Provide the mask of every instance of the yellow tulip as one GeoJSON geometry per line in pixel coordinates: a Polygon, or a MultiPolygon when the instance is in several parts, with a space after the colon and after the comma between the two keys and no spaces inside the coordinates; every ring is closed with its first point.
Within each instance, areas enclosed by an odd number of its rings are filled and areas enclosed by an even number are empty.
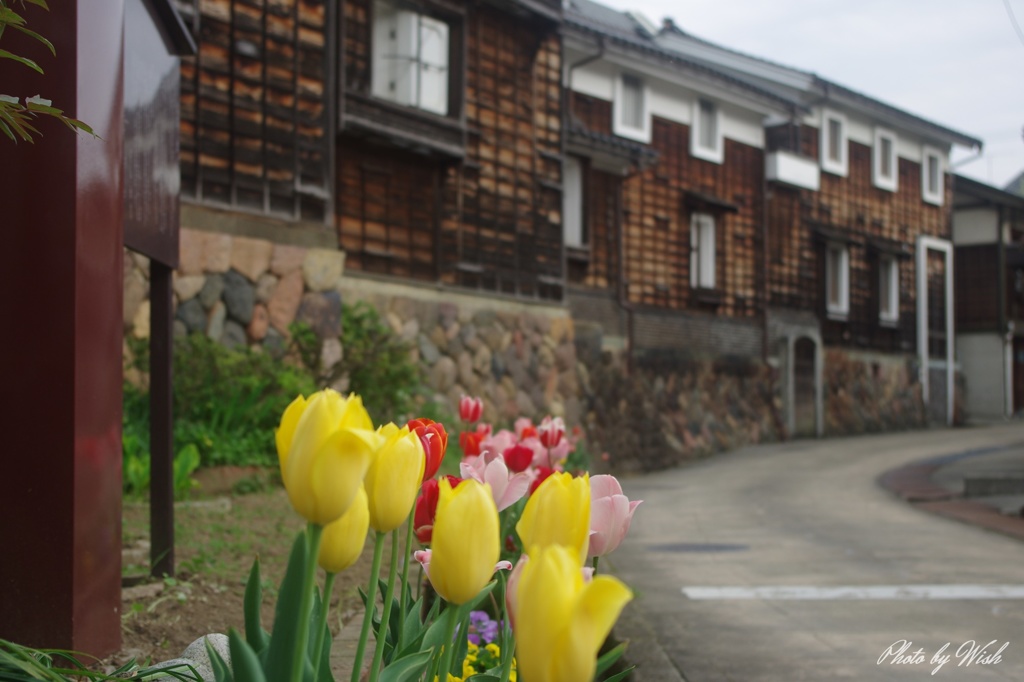
{"type": "Polygon", "coordinates": [[[365,477],[365,484],[369,502],[370,526],[378,532],[390,532],[404,523],[411,511],[421,484],[425,465],[425,457],[419,437],[407,427],[399,428],[392,423],[380,428],[377,433],[381,444],[365,477]]]}
{"type": "Polygon", "coordinates": [[[295,510],[309,521],[321,525],[326,525],[338,519],[348,510],[367,471],[379,441],[360,398],[354,394],[345,399],[334,390],[326,389],[306,398],[299,396],[286,408],[275,436],[283,482],[295,510]]]}
{"type": "Polygon", "coordinates": [[[489,487],[472,479],[464,480],[453,490],[446,477],[439,481],[439,496],[432,537],[429,573],[430,581],[437,593],[452,604],[461,605],[475,597],[491,579],[500,555],[500,526],[498,512],[489,487]]]}
{"type": "Polygon", "coordinates": [[[632,599],[632,592],[615,577],[600,575],[585,583],[576,549],[559,545],[532,548],[518,581],[513,625],[516,639],[518,670],[524,682],[577,682],[594,679],[598,651],[625,605],[632,599]]]}
{"type": "Polygon", "coordinates": [[[569,546],[578,551],[580,563],[585,561],[589,545],[591,496],[588,475],[574,478],[570,473],[553,473],[533,493],[525,506],[522,516],[515,527],[524,547],[559,545],[569,546]]]}
{"type": "Polygon", "coordinates": [[[367,496],[364,487],[360,486],[353,502],[348,511],[337,520],[327,525],[324,529],[322,536],[318,559],[319,564],[327,573],[338,573],[353,565],[359,558],[365,545],[369,523],[369,514],[367,496]]]}

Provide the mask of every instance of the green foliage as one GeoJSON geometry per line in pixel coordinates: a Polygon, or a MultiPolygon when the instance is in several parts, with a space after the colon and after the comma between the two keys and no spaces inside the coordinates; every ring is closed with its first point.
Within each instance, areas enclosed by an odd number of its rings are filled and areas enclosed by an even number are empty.
{"type": "Polygon", "coordinates": [[[33,649],[0,639],[0,680],[7,682],[70,682],[74,680],[110,680],[162,678],[171,678],[183,681],[195,681],[200,679],[195,669],[190,666],[177,666],[173,668],[151,667],[142,669],[133,659],[108,675],[100,672],[90,670],[81,661],[82,655],[69,651],[50,649],[33,649]]]}
{"type": "MultiPolygon", "coordinates": [[[[272,465],[276,463],[274,432],[285,408],[297,395],[312,393],[317,387],[308,372],[266,354],[244,349],[227,349],[201,334],[176,340],[174,351],[173,426],[174,447],[179,457],[193,448],[201,466],[224,465],[272,465]]],[[[148,460],[148,432],[149,410],[148,394],[126,382],[124,389],[124,426],[126,449],[133,448],[148,460]]],[[[147,362],[145,348],[137,348],[135,354],[137,368],[145,368],[147,362]]]]}
{"type": "MultiPolygon", "coordinates": [[[[41,133],[32,124],[38,116],[46,116],[56,119],[74,131],[80,130],[95,135],[91,127],[79,120],[64,115],[62,110],[53,106],[51,101],[37,96],[24,98],[24,103],[17,97],[0,93],[0,131],[16,143],[20,139],[27,142],[33,142],[33,136],[41,133]]],[[[25,17],[13,10],[10,0],[0,0],[0,38],[7,28],[20,32],[45,46],[56,57],[56,50],[51,42],[39,34],[27,28],[25,17]]],[[[14,61],[43,75],[43,70],[35,60],[15,54],[0,48],[0,58],[14,61]]],[[[49,10],[45,0],[20,0],[19,4],[23,10],[27,4],[49,10]]]]}
{"type": "Polygon", "coordinates": [[[348,377],[349,390],[360,395],[369,413],[375,422],[392,420],[398,423],[411,415],[415,407],[414,399],[422,384],[421,367],[410,358],[411,345],[401,340],[381,318],[377,310],[368,303],[361,301],[351,305],[342,305],[342,335],[343,359],[327,372],[320,364],[320,341],[308,326],[296,323],[290,328],[295,346],[304,365],[315,374],[320,385],[332,385],[343,377],[348,377]]]}

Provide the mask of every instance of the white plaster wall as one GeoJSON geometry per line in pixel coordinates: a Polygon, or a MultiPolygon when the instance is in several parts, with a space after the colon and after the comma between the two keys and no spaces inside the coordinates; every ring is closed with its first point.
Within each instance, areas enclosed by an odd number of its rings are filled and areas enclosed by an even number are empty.
{"type": "MultiPolygon", "coordinates": [[[[898,157],[920,164],[923,159],[923,153],[924,141],[917,136],[906,132],[887,123],[880,123],[860,116],[847,110],[829,105],[831,109],[845,115],[847,119],[848,135],[849,139],[868,146],[873,147],[874,141],[874,128],[878,125],[895,133],[897,137],[896,151],[898,157]]],[[[820,131],[821,125],[822,107],[814,107],[811,112],[803,117],[802,124],[815,127],[820,131]]],[[[930,146],[945,154],[947,158],[942,159],[943,170],[947,170],[949,150],[940,145],[932,143],[930,146]]]]}
{"type": "Polygon", "coordinates": [[[967,386],[967,410],[971,416],[991,418],[1000,418],[1005,415],[1006,375],[1004,363],[1004,341],[998,333],[963,334],[957,334],[958,355],[967,386]]]}
{"type": "Polygon", "coordinates": [[[963,209],[954,211],[953,216],[953,242],[958,245],[983,244],[990,244],[998,242],[998,213],[992,209],[963,209]]]}

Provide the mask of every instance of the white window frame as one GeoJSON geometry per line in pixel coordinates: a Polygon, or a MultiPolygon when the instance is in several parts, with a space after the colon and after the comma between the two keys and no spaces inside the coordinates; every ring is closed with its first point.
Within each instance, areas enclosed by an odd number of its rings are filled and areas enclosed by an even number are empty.
{"type": "Polygon", "coordinates": [[[848,175],[848,122],[846,116],[838,112],[828,109],[822,109],[821,118],[820,143],[820,161],[822,170],[844,177],[848,175]],[[839,123],[839,160],[833,160],[830,156],[829,152],[831,145],[831,130],[830,121],[835,121],[839,123]]]}
{"type": "Polygon", "coordinates": [[[921,172],[922,184],[922,198],[925,202],[936,205],[941,206],[944,200],[944,175],[943,160],[944,156],[938,149],[924,145],[922,152],[921,172]],[[930,159],[935,159],[937,171],[937,191],[931,191],[929,180],[930,168],[930,159]]]}
{"type": "Polygon", "coordinates": [[[874,131],[874,143],[872,157],[872,176],[873,184],[878,188],[894,192],[898,190],[898,176],[897,137],[895,133],[884,128],[876,127],[874,131]],[[887,156],[890,168],[890,175],[886,176],[883,172],[887,156]],[[888,141],[890,149],[887,155],[883,153],[883,141],[888,141]]]}
{"type": "Polygon", "coordinates": [[[826,310],[829,316],[845,318],[849,313],[849,247],[846,243],[834,242],[829,242],[826,247],[825,258],[825,286],[826,310]],[[839,287],[838,296],[833,297],[832,284],[833,279],[832,274],[833,253],[839,253],[839,272],[838,283],[839,287]],[[837,302],[833,302],[833,298],[837,298],[837,302]]]}
{"type": "Polygon", "coordinates": [[[583,165],[578,157],[566,155],[563,164],[563,232],[564,244],[569,247],[578,248],[585,248],[587,244],[587,237],[584,222],[584,192],[583,165]]]}
{"type": "Polygon", "coordinates": [[[690,224],[691,245],[690,260],[690,282],[692,288],[713,290],[717,288],[716,277],[716,233],[715,216],[707,213],[692,213],[690,224]]]}
{"type": "Polygon", "coordinates": [[[643,77],[629,72],[622,72],[615,78],[613,93],[613,117],[612,126],[614,134],[623,137],[646,143],[651,142],[651,123],[649,86],[643,77]],[[642,124],[639,128],[623,123],[624,110],[623,108],[625,88],[624,79],[628,77],[639,80],[641,88],[641,118],[642,124]]]}
{"type": "Polygon", "coordinates": [[[387,0],[376,0],[373,4],[373,43],[371,73],[371,92],[375,97],[442,116],[449,116],[449,99],[451,72],[450,52],[452,28],[450,23],[434,16],[402,9],[387,0]],[[441,38],[440,49],[443,54],[443,65],[439,57],[431,59],[424,54],[424,36],[432,32],[441,38]],[[424,83],[435,83],[436,87],[424,87],[424,83]]]}
{"type": "Polygon", "coordinates": [[[888,325],[895,325],[900,319],[899,262],[897,258],[888,254],[882,254],[879,258],[879,322],[888,325]],[[883,295],[886,280],[888,280],[888,302],[883,295]]]}
{"type": "Polygon", "coordinates": [[[698,98],[694,100],[692,115],[691,136],[690,145],[691,155],[711,162],[721,164],[724,159],[724,139],[722,127],[722,119],[721,108],[716,102],[702,98],[698,98]],[[715,136],[712,147],[706,147],[701,144],[704,132],[703,128],[704,124],[702,114],[702,103],[710,104],[713,108],[712,113],[715,136]]]}

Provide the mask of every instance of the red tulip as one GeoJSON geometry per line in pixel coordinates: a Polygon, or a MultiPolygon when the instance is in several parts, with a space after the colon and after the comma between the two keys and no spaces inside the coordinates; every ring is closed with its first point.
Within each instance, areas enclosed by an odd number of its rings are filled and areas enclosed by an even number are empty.
{"type": "Polygon", "coordinates": [[[423,480],[432,479],[437,472],[445,455],[448,441],[448,435],[443,425],[426,418],[419,418],[408,421],[408,428],[418,436],[423,447],[426,460],[423,480]]]}
{"type": "Polygon", "coordinates": [[[478,456],[482,453],[480,445],[486,434],[478,432],[464,432],[460,434],[459,441],[464,457],[478,456]]]}
{"type": "MultiPolygon", "coordinates": [[[[416,502],[414,512],[414,531],[418,540],[422,544],[429,544],[432,539],[432,534],[439,496],[438,480],[430,478],[423,483],[420,494],[416,502]]],[[[461,478],[450,475],[446,476],[453,489],[461,482],[461,478]]]]}
{"type": "Polygon", "coordinates": [[[565,425],[563,420],[559,417],[552,418],[550,417],[545,417],[538,430],[539,439],[545,447],[550,448],[557,446],[561,441],[565,433],[565,425]]]}
{"type": "Polygon", "coordinates": [[[480,398],[463,395],[460,400],[459,405],[459,411],[460,417],[464,422],[473,423],[477,421],[481,418],[483,406],[483,402],[480,398]]]}
{"type": "Polygon", "coordinates": [[[518,444],[506,449],[503,453],[503,457],[509,470],[515,473],[524,472],[531,464],[535,455],[531,448],[518,444]]]}
{"type": "Polygon", "coordinates": [[[536,469],[537,476],[532,483],[529,490],[529,494],[532,495],[537,488],[550,476],[555,473],[555,469],[542,466],[538,466],[536,469]]]}

